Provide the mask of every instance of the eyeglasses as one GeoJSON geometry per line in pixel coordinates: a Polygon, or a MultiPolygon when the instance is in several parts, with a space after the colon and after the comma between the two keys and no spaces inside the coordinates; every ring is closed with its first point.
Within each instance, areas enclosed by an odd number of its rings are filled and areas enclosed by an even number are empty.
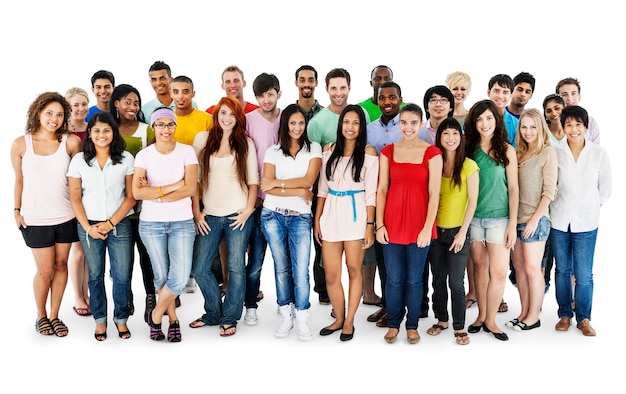
{"type": "Polygon", "coordinates": [[[439,98],[441,99],[434,98],[430,98],[428,102],[430,104],[436,105],[434,104],[445,104],[449,103],[449,100],[446,98],[439,98]]]}
{"type": "Polygon", "coordinates": [[[166,123],[156,123],[153,125],[155,129],[157,129],[161,130],[167,127],[169,130],[173,130],[176,128],[176,124],[172,122],[173,123],[164,124],[166,123]]]}

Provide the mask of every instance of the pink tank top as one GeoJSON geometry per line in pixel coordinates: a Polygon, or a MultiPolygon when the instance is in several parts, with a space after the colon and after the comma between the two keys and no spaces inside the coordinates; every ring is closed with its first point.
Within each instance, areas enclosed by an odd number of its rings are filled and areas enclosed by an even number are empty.
{"type": "Polygon", "coordinates": [[[68,221],[75,217],[70,205],[68,181],[66,176],[71,158],[68,154],[66,147],[67,135],[63,136],[58,148],[54,154],[45,156],[38,155],[34,152],[31,134],[25,134],[26,149],[22,161],[23,187],[21,212],[27,225],[38,226],[57,225],[68,221]]]}

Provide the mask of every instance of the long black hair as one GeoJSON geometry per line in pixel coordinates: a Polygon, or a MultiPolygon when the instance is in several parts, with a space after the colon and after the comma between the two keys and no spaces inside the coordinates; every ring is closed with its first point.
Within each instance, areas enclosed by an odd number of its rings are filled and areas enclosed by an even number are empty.
{"type": "Polygon", "coordinates": [[[282,152],[286,156],[290,156],[290,144],[291,138],[289,134],[289,122],[292,115],[296,113],[300,113],[304,116],[305,126],[303,132],[298,140],[299,146],[298,152],[304,148],[309,152],[311,143],[308,137],[307,129],[308,123],[305,113],[298,104],[290,104],[281,112],[281,116],[278,134],[278,143],[282,152]]]}
{"type": "Polygon", "coordinates": [[[113,165],[121,163],[123,159],[123,152],[125,151],[126,145],[125,141],[121,135],[119,129],[119,127],[113,116],[107,112],[100,112],[93,115],[88,122],[85,139],[83,143],[83,153],[85,162],[89,165],[91,160],[96,156],[96,149],[90,134],[92,129],[97,122],[105,123],[111,127],[112,131],[112,141],[110,145],[110,155],[113,165]]]}
{"type": "Polygon", "coordinates": [[[441,139],[443,132],[448,129],[454,129],[458,131],[460,136],[460,143],[456,150],[453,166],[453,170],[451,178],[454,185],[460,189],[462,185],[461,173],[466,156],[465,155],[465,138],[460,124],[455,118],[450,117],[443,120],[438,127],[436,137],[435,144],[442,152],[445,162],[445,158],[448,153],[446,149],[444,149],[441,139]]]}
{"type": "Polygon", "coordinates": [[[352,165],[352,176],[355,182],[361,182],[361,173],[365,159],[365,149],[367,145],[367,131],[365,113],[361,106],[357,105],[348,105],[341,113],[338,122],[336,144],[327,163],[326,170],[326,177],[330,181],[340,159],[343,155],[345,146],[345,138],[343,135],[343,124],[345,115],[349,112],[356,112],[359,118],[359,135],[357,136],[355,148],[349,160],[352,165]]]}
{"type": "Polygon", "coordinates": [[[109,101],[109,106],[110,110],[114,117],[116,122],[119,124],[121,123],[119,112],[115,106],[115,101],[122,101],[128,94],[133,93],[137,94],[139,108],[136,115],[136,120],[143,123],[147,123],[144,115],[141,108],[142,106],[142,101],[141,96],[139,92],[135,87],[128,84],[122,84],[114,88],[109,101]]]}

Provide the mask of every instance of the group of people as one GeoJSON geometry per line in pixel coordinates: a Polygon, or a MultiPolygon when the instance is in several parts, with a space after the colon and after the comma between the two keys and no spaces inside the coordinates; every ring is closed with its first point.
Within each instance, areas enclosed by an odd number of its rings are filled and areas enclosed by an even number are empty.
{"type": "Polygon", "coordinates": [[[500,73],[489,80],[487,97],[466,108],[464,103],[472,88],[468,74],[456,71],[424,93],[423,106],[405,101],[389,67],[378,65],[371,72],[372,97],[358,104],[348,104],[350,74],[343,67],[330,70],[324,79],[330,103],[325,108],[314,98],[319,74],[308,64],[295,71],[298,100],[282,109],[277,105],[282,92],[277,76],[262,72],[252,83],[258,106],[243,100],[244,76],[238,66],[228,66],[221,75],[225,96],[205,111],[198,109],[192,80],[185,75],[173,78],[168,64],[157,60],[148,71],[157,98],[145,104],[132,84],[116,84],[112,73],[102,69],[92,75],[91,86],[98,103],[90,107],[87,91],[71,87],[64,96],[52,91],[38,95],[29,108],[25,135],[14,140],[10,153],[15,174],[15,221],[34,257],[37,269],[34,281],[38,334],[66,336],[70,331],[58,316],[69,273],[74,287],[76,314],[95,318],[95,340],[107,340],[106,260],[112,281],[113,319],[120,339],[132,337],[127,321],[135,311],[131,283],[136,247],[147,297],[144,317],[152,340],[182,341],[181,325],[176,313],[181,294],[197,283],[204,298],[204,313],[188,327],[219,326],[220,337],[233,336],[242,317],[246,325],[257,325],[261,270],[267,248],[273,260],[278,312],[281,318],[274,335],[286,338],[295,326],[300,340],[313,338],[309,316],[311,288],[318,293],[320,304],[331,304],[334,321],[320,330],[320,337],[340,331],[340,341],[349,341],[355,336],[355,317],[361,301],[381,307],[366,319],[388,329],[383,340],[395,343],[403,320],[408,343],[419,343],[418,321],[429,314],[429,286],[432,282],[432,306],[437,322],[425,332],[437,336],[451,325],[456,344],[469,344],[469,334],[484,331],[503,341],[509,338],[497,323],[508,273],[520,293],[520,314],[505,325],[519,332],[541,327],[539,316],[554,259],[559,331],[567,331],[573,317],[584,336],[596,335],[590,323],[593,292],[593,259],[601,206],[611,195],[611,168],[607,153],[601,146],[597,124],[578,103],[581,86],[575,78],[565,78],[543,102],[543,111],[525,107],[535,90],[535,77],[523,71],[514,78],[500,73]],[[466,327],[466,309],[478,303],[477,319],[466,327]],[[380,279],[381,296],[374,294],[376,270],[380,279]],[[344,261],[348,276],[346,293],[342,279],[344,261]],[[169,323],[166,335],[162,325],[166,315],[169,323]],[[309,279],[311,259],[314,284],[309,279]]]}

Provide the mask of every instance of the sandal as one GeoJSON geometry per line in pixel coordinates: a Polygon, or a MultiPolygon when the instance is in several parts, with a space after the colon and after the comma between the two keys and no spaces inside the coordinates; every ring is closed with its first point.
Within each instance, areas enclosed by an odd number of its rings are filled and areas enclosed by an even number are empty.
{"type": "Polygon", "coordinates": [[[90,308],[89,307],[85,308],[77,307],[73,307],[73,309],[77,315],[82,316],[90,316],[91,314],[90,308]]]}
{"type": "Polygon", "coordinates": [[[118,323],[114,323],[117,329],[119,338],[123,339],[127,339],[131,338],[131,333],[129,329],[128,328],[124,331],[120,331],[120,327],[119,327],[118,323]]]}
{"type": "Polygon", "coordinates": [[[105,326],[105,331],[102,333],[95,332],[94,335],[95,339],[100,342],[105,340],[107,339],[106,324],[105,326]]]}
{"type": "Polygon", "coordinates": [[[237,329],[235,325],[231,325],[227,326],[225,325],[221,325],[220,328],[220,336],[222,337],[226,337],[235,335],[237,329]]]}
{"type": "Polygon", "coordinates": [[[439,324],[434,324],[432,327],[427,330],[427,334],[434,336],[438,335],[444,330],[448,328],[449,327],[445,327],[439,324]]]}
{"type": "Polygon", "coordinates": [[[68,335],[69,331],[68,327],[61,320],[57,318],[50,320],[50,324],[51,324],[54,331],[54,334],[59,337],[64,337],[68,335]]]}
{"type": "Polygon", "coordinates": [[[502,301],[499,306],[498,308],[498,312],[503,313],[508,311],[508,304],[504,301],[502,301]]]}
{"type": "Polygon", "coordinates": [[[41,334],[46,336],[54,334],[54,330],[51,324],[49,319],[45,316],[36,321],[35,328],[37,332],[41,334]]]}
{"type": "Polygon", "coordinates": [[[167,340],[170,342],[181,342],[182,338],[182,333],[181,333],[179,321],[178,320],[176,321],[170,324],[170,325],[168,329],[167,340]]]}
{"type": "Polygon", "coordinates": [[[256,301],[258,302],[264,299],[264,295],[262,291],[259,291],[258,295],[257,293],[256,301]]]}
{"type": "Polygon", "coordinates": [[[472,307],[476,302],[477,304],[477,300],[468,298],[466,300],[466,309],[468,309],[472,307]]]}
{"type": "Polygon", "coordinates": [[[161,323],[157,324],[153,322],[151,312],[147,312],[145,317],[150,328],[150,339],[157,341],[160,341],[165,339],[165,335],[161,329],[161,323]]]}
{"type": "Polygon", "coordinates": [[[189,327],[192,328],[198,328],[203,327],[207,325],[203,320],[202,318],[198,318],[189,324],[189,327]]]}
{"type": "Polygon", "coordinates": [[[467,333],[465,332],[455,332],[454,334],[456,342],[459,345],[466,345],[470,343],[469,337],[467,333]]]}

